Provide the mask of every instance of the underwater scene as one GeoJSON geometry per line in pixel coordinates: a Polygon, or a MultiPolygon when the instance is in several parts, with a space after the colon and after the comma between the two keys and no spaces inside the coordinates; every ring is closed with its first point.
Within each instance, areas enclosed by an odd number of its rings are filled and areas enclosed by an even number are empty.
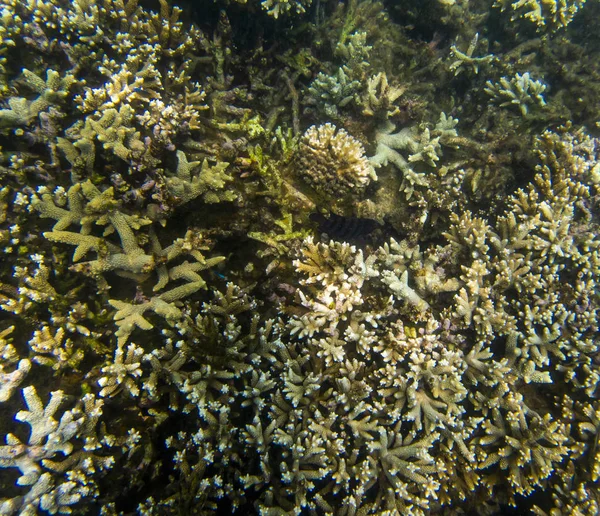
{"type": "Polygon", "coordinates": [[[333,515],[598,516],[600,501],[600,0],[0,0],[0,515],[333,515]]]}

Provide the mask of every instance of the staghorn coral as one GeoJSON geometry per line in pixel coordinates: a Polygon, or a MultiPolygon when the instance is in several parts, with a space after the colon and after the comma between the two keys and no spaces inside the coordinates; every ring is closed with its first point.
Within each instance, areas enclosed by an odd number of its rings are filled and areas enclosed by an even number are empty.
{"type": "MultiPolygon", "coordinates": [[[[169,280],[183,278],[193,281],[200,281],[195,272],[216,263],[221,259],[206,262],[200,250],[202,246],[198,239],[194,240],[191,235],[176,241],[169,247],[162,249],[155,233],[150,234],[153,253],[164,258],[158,263],[153,255],[145,253],[133,231],[151,223],[148,219],[125,215],[117,209],[119,204],[114,200],[112,187],[101,192],[89,181],[72,186],[67,193],[68,209],[57,206],[51,194],[43,192],[41,198],[34,196],[30,206],[41,213],[43,217],[53,218],[57,220],[51,232],[45,233],[45,237],[53,241],[76,245],[72,261],[77,262],[92,250],[97,253],[98,259],[75,266],[79,270],[98,277],[106,271],[116,270],[135,275],[144,275],[156,269],[159,278],[154,290],[162,289],[169,280]],[[90,235],[93,225],[107,225],[111,228],[104,234],[117,233],[121,246],[107,242],[104,238],[90,235]],[[170,272],[165,267],[165,263],[178,257],[182,254],[188,254],[196,258],[196,265],[186,262],[170,272]],[[79,233],[64,230],[74,223],[82,227],[79,233]]],[[[197,181],[193,184],[199,191],[182,198],[182,202],[190,201],[207,187],[197,181]]],[[[179,177],[180,183],[184,183],[184,179],[179,177]]]]}
{"type": "Polygon", "coordinates": [[[109,300],[110,305],[117,310],[114,316],[118,329],[116,333],[119,347],[123,346],[133,331],[136,327],[145,330],[150,330],[154,326],[143,317],[146,311],[151,311],[161,316],[167,321],[174,322],[181,317],[182,313],[173,303],[194,293],[205,286],[205,282],[201,281],[191,281],[183,285],[174,288],[139,304],[135,304],[117,300],[109,300]]]}
{"type": "MultiPolygon", "coordinates": [[[[60,200],[48,193],[42,193],[42,197],[33,197],[31,206],[45,217],[57,219],[52,231],[44,234],[49,240],[76,246],[72,261],[77,262],[91,251],[96,252],[98,259],[73,265],[73,269],[95,277],[100,282],[104,281],[104,274],[114,270],[140,281],[144,280],[150,272],[156,271],[158,279],[153,288],[153,292],[161,291],[169,282],[185,282],[143,302],[135,304],[113,299],[108,300],[109,305],[117,309],[114,317],[118,328],[116,335],[119,348],[122,348],[135,328],[149,330],[154,326],[142,316],[149,310],[172,322],[181,316],[181,311],[172,304],[207,286],[198,273],[221,262],[223,257],[205,258],[201,251],[204,247],[200,237],[188,233],[185,238],[179,239],[163,250],[156,235],[152,231],[149,236],[151,249],[148,255],[139,244],[133,230],[138,230],[150,221],[127,216],[116,210],[117,205],[111,188],[102,193],[89,182],[75,184],[66,194],[67,209],[62,208],[60,200]],[[104,233],[114,232],[119,236],[120,246],[90,234],[94,224],[110,226],[112,230],[104,233]],[[80,225],[81,233],[64,230],[73,224],[80,225]],[[194,261],[180,260],[181,255],[189,255],[194,261]],[[167,267],[174,260],[180,263],[167,267]]],[[[71,367],[83,358],[80,350],[74,352],[69,344],[65,350],[59,350],[60,345],[54,342],[54,351],[48,350],[48,344],[56,339],[48,336],[43,344],[37,337],[29,343],[35,352],[45,354],[49,352],[59,356],[60,361],[67,361],[71,367]]],[[[36,360],[46,365],[52,365],[52,360],[39,355],[36,360]]],[[[64,335],[64,331],[60,328],[55,335],[64,335]]],[[[42,328],[39,332],[48,333],[48,329],[42,328]]],[[[60,367],[59,361],[53,366],[60,367]]],[[[189,201],[193,196],[182,200],[189,201]]]]}
{"type": "Polygon", "coordinates": [[[479,34],[475,34],[470,42],[466,51],[464,52],[457,48],[456,44],[453,44],[450,49],[450,59],[455,59],[449,65],[449,69],[455,76],[470,68],[475,75],[479,73],[480,66],[489,64],[493,62],[494,56],[490,54],[480,57],[473,57],[473,53],[477,47],[479,38],[479,34]]]}
{"type": "Polygon", "coordinates": [[[202,195],[203,202],[210,204],[225,201],[231,201],[235,199],[235,193],[230,191],[222,191],[225,184],[233,179],[224,172],[229,163],[219,163],[211,168],[206,159],[201,164],[198,162],[188,162],[186,155],[182,150],[177,152],[178,163],[176,176],[166,177],[166,186],[170,195],[177,199],[177,203],[184,204],[202,195]],[[200,168],[199,174],[192,175],[194,170],[200,168]]]}
{"type": "Polygon", "coordinates": [[[373,46],[367,44],[368,33],[364,31],[357,31],[347,35],[344,40],[340,40],[337,44],[334,52],[336,56],[344,61],[343,69],[349,76],[358,80],[362,79],[365,74],[365,69],[369,67],[369,59],[373,46]]]}
{"type": "Polygon", "coordinates": [[[434,226],[441,213],[451,213],[465,209],[467,201],[466,193],[463,187],[466,171],[463,167],[465,163],[456,153],[466,141],[458,135],[456,128],[458,120],[441,112],[438,122],[433,127],[428,124],[423,124],[417,127],[408,127],[394,133],[395,125],[388,119],[376,130],[375,137],[376,146],[374,155],[368,159],[379,171],[382,187],[375,198],[380,205],[375,213],[379,218],[390,217],[401,231],[418,235],[428,226],[434,226]],[[401,195],[391,194],[389,189],[397,185],[401,195]],[[450,151],[451,157],[446,157],[446,150],[450,151]]]}
{"type": "Polygon", "coordinates": [[[458,121],[441,113],[439,121],[433,130],[426,127],[421,134],[417,134],[413,128],[406,128],[393,134],[395,127],[389,120],[377,131],[376,138],[377,146],[375,155],[368,159],[375,167],[385,166],[389,163],[393,163],[403,174],[403,187],[409,200],[412,195],[415,186],[427,186],[427,181],[424,173],[415,171],[411,163],[421,162],[435,168],[441,154],[441,142],[457,135],[455,128],[458,121]],[[398,151],[401,150],[408,151],[409,155],[406,159],[398,151]]]}
{"type": "Polygon", "coordinates": [[[19,359],[17,352],[10,342],[10,335],[14,329],[14,325],[0,332],[0,402],[7,402],[12,395],[24,380],[31,367],[31,362],[27,359],[19,359]],[[7,373],[6,368],[13,369],[7,373]]]}
{"type": "Polygon", "coordinates": [[[367,79],[367,88],[361,99],[362,113],[368,116],[375,116],[379,118],[388,118],[393,117],[399,113],[399,108],[393,104],[398,98],[402,96],[406,88],[389,85],[386,73],[381,72],[367,79]]]}
{"type": "Polygon", "coordinates": [[[28,344],[30,349],[37,355],[32,359],[35,363],[51,367],[56,370],[64,368],[76,368],[85,355],[82,349],[76,349],[72,340],[66,336],[66,332],[64,328],[58,328],[53,335],[49,326],[43,326],[38,330],[34,331],[33,335],[28,344]]]}
{"type": "MultiPolygon", "coordinates": [[[[368,289],[379,276],[377,254],[366,258],[352,246],[335,242],[326,246],[306,240],[302,257],[296,263],[297,269],[307,274],[304,284],[313,294],[300,294],[301,303],[309,312],[290,321],[291,334],[307,341],[306,345],[315,352],[315,362],[295,358],[293,367],[283,379],[285,385],[282,394],[297,411],[316,396],[326,396],[324,403],[337,414],[349,413],[353,439],[348,435],[343,446],[336,445],[336,449],[343,450],[344,461],[329,463],[322,455],[316,463],[320,465],[317,479],[327,480],[327,470],[337,484],[333,491],[344,492],[346,502],[361,508],[361,502],[350,494],[350,485],[344,479],[344,470],[331,470],[331,466],[361,473],[356,488],[361,495],[372,489],[376,499],[375,503],[362,506],[364,510],[416,510],[427,506],[426,497],[440,487],[431,476],[436,470],[430,457],[425,454],[441,436],[433,430],[439,425],[452,424],[441,416],[440,408],[448,403],[455,407],[457,402],[465,393],[455,379],[443,378],[454,366],[436,370],[436,358],[412,355],[413,365],[407,367],[418,373],[403,382],[404,389],[410,384],[414,390],[401,391],[396,395],[398,402],[396,410],[384,409],[390,371],[365,362],[363,358],[379,353],[391,360],[392,354],[383,345],[381,333],[387,326],[386,320],[394,320],[398,309],[387,306],[368,296],[368,289]],[[397,422],[403,405],[407,408],[404,418],[405,424],[415,425],[410,438],[402,440],[399,433],[400,422],[395,433],[377,433],[382,421],[397,422]],[[421,377],[439,378],[440,382],[432,391],[430,399],[419,394],[421,377]],[[358,452],[350,453],[351,448],[365,446],[371,458],[367,462],[355,463],[358,452]],[[311,379],[317,374],[329,381],[318,389],[311,379]],[[426,435],[415,440],[416,432],[424,430],[426,435]],[[345,375],[340,379],[333,372],[339,369],[345,375]],[[424,368],[419,374],[417,363],[424,368]],[[386,477],[390,482],[377,480],[386,477]]],[[[331,507],[327,494],[331,488],[324,487],[313,502],[302,497],[302,506],[331,507]]],[[[405,370],[399,367],[412,348],[407,347],[404,353],[396,358],[398,382],[405,370]]],[[[344,424],[344,419],[334,420],[327,425],[332,429],[344,424]]],[[[437,337],[432,332],[429,346],[436,346],[437,337]]],[[[390,336],[389,346],[393,346],[400,336],[390,336]]],[[[286,482],[300,482],[293,477],[286,482]]],[[[414,349],[424,349],[416,343],[414,349]]]]}
{"type": "MultiPolygon", "coordinates": [[[[348,412],[353,433],[371,443],[379,426],[372,418],[385,417],[411,425],[410,435],[426,434],[431,439],[426,449],[432,457],[437,449],[458,449],[460,457],[451,476],[431,477],[435,470],[428,470],[428,483],[412,468],[410,489],[401,488],[402,467],[391,458],[381,461],[384,469],[393,465],[393,490],[366,480],[358,492],[377,486],[374,505],[366,504],[363,509],[424,510],[434,499],[448,500],[459,491],[465,496],[478,473],[491,492],[508,488],[507,502],[514,503],[514,495],[533,492],[537,487],[546,485],[551,474],[566,457],[577,458],[581,445],[571,441],[570,422],[556,421],[550,413],[530,408],[513,389],[521,382],[549,382],[552,378],[540,368],[567,362],[556,327],[543,321],[566,321],[555,316],[528,314],[527,309],[505,301],[501,292],[524,280],[531,295],[544,286],[533,286],[536,267],[518,264],[500,269],[476,257],[470,266],[463,265],[460,283],[439,278],[411,284],[407,270],[439,271],[439,266],[427,267],[423,256],[447,256],[447,250],[437,249],[423,254],[407,245],[392,242],[368,258],[346,243],[315,244],[308,239],[295,268],[307,275],[298,298],[307,311],[292,318],[289,332],[305,342],[314,359],[307,359],[288,351],[284,354],[293,360],[284,374],[276,421],[295,411],[304,410],[325,395],[328,406],[348,412]],[[442,314],[451,318],[438,320],[426,314],[431,310],[431,292],[458,289],[461,283],[465,285],[442,314]],[[367,294],[379,282],[388,283],[399,300],[386,307],[367,294]],[[490,343],[504,335],[508,342],[503,356],[490,351],[490,343]],[[420,311],[428,322],[413,328],[401,319],[420,311]],[[469,349],[460,327],[476,332],[478,344],[469,349]],[[516,331],[524,333],[528,345],[510,344],[516,331]],[[377,370],[377,362],[351,358],[382,356],[384,363],[377,370]],[[403,271],[404,289],[394,286],[399,274],[390,271],[403,271]],[[329,377],[327,371],[338,369],[346,374],[345,378],[329,377]],[[473,404],[467,419],[466,400],[473,404]],[[506,482],[498,471],[507,470],[506,482]],[[367,403],[374,406],[364,413],[367,403]],[[315,376],[322,378],[319,388],[315,376]],[[477,458],[477,465],[468,464],[477,458]]],[[[518,248],[532,249],[543,263],[549,259],[547,247],[522,244],[522,237],[535,242],[534,234],[500,242],[490,228],[468,214],[456,219],[454,228],[447,236],[450,249],[473,249],[471,256],[490,257],[493,244],[498,265],[503,262],[501,248],[512,254],[510,240],[518,248]]],[[[348,488],[344,470],[332,473],[333,462],[315,450],[313,464],[286,474],[283,491],[294,506],[333,508],[327,496],[330,488],[299,494],[297,485],[306,477],[316,486],[325,485],[329,475],[336,480],[338,494],[348,488]]],[[[570,148],[562,157],[571,156],[581,179],[588,177],[595,161],[581,160],[589,148],[582,142],[579,152],[569,147],[569,139],[547,133],[542,158],[557,164],[561,159],[548,157],[570,148]]],[[[541,165],[537,183],[549,194],[562,191],[556,203],[572,202],[579,197],[566,192],[581,192],[581,184],[568,182],[573,175],[541,165]],[[558,174],[552,188],[541,178],[551,173],[558,174]]],[[[306,449],[297,428],[290,426],[284,441],[293,450],[296,443],[306,449]]],[[[562,246],[551,251],[564,259],[577,253],[562,246]]],[[[562,304],[547,301],[544,310],[561,310],[562,304]]],[[[363,478],[378,470],[375,463],[364,469],[363,478]]],[[[335,448],[347,452],[361,441],[335,448]]],[[[528,231],[538,231],[541,218],[528,231]]],[[[326,428],[333,430],[337,423],[328,421],[326,428]]],[[[327,449],[327,442],[317,441],[319,447],[327,449]]],[[[298,421],[314,419],[304,414],[298,421]]],[[[371,452],[381,449],[376,444],[370,448],[371,452]]],[[[382,450],[390,446],[382,440],[382,450]]]]}
{"type": "Polygon", "coordinates": [[[290,13],[300,15],[305,13],[307,8],[311,6],[312,0],[294,0],[290,2],[289,0],[261,0],[261,6],[269,15],[276,19],[283,15],[287,15],[290,13]]]}
{"type": "Polygon", "coordinates": [[[9,109],[0,110],[0,127],[9,128],[27,125],[31,123],[33,119],[39,116],[41,112],[45,111],[51,106],[63,102],[67,96],[71,87],[76,79],[71,73],[61,78],[59,72],[51,69],[47,69],[45,81],[30,70],[23,69],[22,73],[24,82],[27,88],[40,94],[36,99],[32,100],[22,97],[10,97],[8,101],[9,109]]]}
{"type": "Polygon", "coordinates": [[[96,138],[102,145],[104,149],[109,150],[124,161],[133,161],[141,157],[145,149],[140,137],[140,133],[130,126],[134,115],[134,110],[126,104],[120,106],[118,110],[114,108],[106,109],[98,120],[90,118],[86,119],[85,126],[78,132],[74,127],[70,128],[70,134],[74,136],[79,147],[90,147],[96,138]]]}
{"type": "Polygon", "coordinates": [[[517,74],[512,78],[502,77],[499,83],[494,83],[487,80],[485,91],[496,102],[502,107],[514,105],[519,108],[521,115],[524,116],[528,115],[530,105],[544,106],[546,104],[542,94],[546,90],[546,86],[543,82],[531,79],[529,72],[522,74],[517,74]]]}
{"type": "Polygon", "coordinates": [[[340,67],[335,75],[330,76],[320,72],[311,84],[308,90],[308,96],[307,103],[314,106],[318,112],[323,114],[329,118],[336,120],[341,118],[340,110],[357,102],[359,96],[360,84],[359,80],[352,80],[345,71],[343,67],[340,67]]]}
{"type": "Polygon", "coordinates": [[[113,396],[122,389],[126,389],[129,394],[133,396],[138,396],[140,391],[136,384],[136,380],[141,374],[140,364],[143,353],[143,349],[135,346],[135,344],[131,343],[127,346],[126,353],[122,346],[119,346],[115,352],[115,359],[106,366],[101,369],[103,375],[98,381],[98,385],[102,388],[99,394],[102,397],[113,396]]]}
{"type": "Polygon", "coordinates": [[[576,0],[572,1],[562,0],[543,1],[537,0],[519,0],[515,1],[505,0],[496,0],[494,5],[499,7],[503,11],[507,9],[511,9],[511,20],[514,21],[520,18],[525,18],[536,25],[539,30],[547,26],[551,31],[555,31],[565,27],[571,22],[576,14],[585,4],[585,0],[576,0]]]}
{"type": "Polygon", "coordinates": [[[14,419],[29,424],[30,433],[27,443],[23,443],[13,434],[6,435],[6,445],[0,447],[0,468],[17,468],[21,474],[17,482],[19,486],[31,486],[26,495],[3,499],[0,506],[5,514],[24,513],[34,511],[38,508],[51,513],[68,512],[68,506],[76,503],[86,496],[93,496],[96,488],[91,476],[95,472],[109,469],[113,463],[112,458],[93,455],[92,451],[102,446],[94,446],[91,439],[94,429],[102,413],[102,403],[91,395],[85,396],[75,408],[63,412],[59,422],[53,417],[64,400],[64,393],[60,391],[53,391],[45,408],[34,387],[29,386],[21,391],[28,409],[18,412],[14,419]],[[66,474],[62,482],[56,485],[48,469],[66,474]],[[86,447],[76,446],[70,441],[83,436],[88,440],[86,447]],[[65,459],[59,462],[54,460],[59,453],[65,459]],[[84,474],[82,479],[78,479],[78,473],[84,474]]]}

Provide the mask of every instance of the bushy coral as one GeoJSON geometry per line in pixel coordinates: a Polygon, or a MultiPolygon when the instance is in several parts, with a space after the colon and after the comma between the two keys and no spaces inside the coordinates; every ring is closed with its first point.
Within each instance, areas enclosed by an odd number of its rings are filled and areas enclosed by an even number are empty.
{"type": "Polygon", "coordinates": [[[511,12],[511,19],[515,20],[522,17],[535,24],[539,28],[548,27],[552,30],[557,30],[566,27],[573,19],[575,15],[585,4],[585,0],[553,0],[549,1],[531,0],[519,0],[515,1],[505,0],[496,0],[494,5],[498,6],[503,10],[509,9],[511,12]]]}
{"type": "Polygon", "coordinates": [[[543,93],[546,89],[546,85],[542,82],[538,80],[533,80],[528,72],[521,74],[517,74],[512,78],[502,77],[499,83],[493,83],[487,80],[485,91],[491,96],[494,101],[498,102],[501,107],[514,105],[519,108],[520,112],[525,117],[528,113],[529,105],[545,106],[543,93]]]}
{"type": "Polygon", "coordinates": [[[366,188],[370,182],[377,179],[375,172],[364,154],[364,149],[361,144],[343,129],[339,129],[332,124],[328,123],[320,126],[313,126],[304,133],[300,141],[298,152],[298,164],[301,176],[316,190],[331,196],[349,194],[358,194],[366,188]]]}
{"type": "Polygon", "coordinates": [[[343,68],[339,68],[335,75],[329,76],[321,72],[317,76],[311,84],[308,90],[309,97],[308,102],[316,107],[317,111],[334,120],[341,117],[341,110],[352,104],[357,102],[359,91],[361,86],[359,81],[350,79],[343,68]]]}
{"type": "Polygon", "coordinates": [[[283,15],[292,14],[303,14],[310,6],[313,0],[294,0],[290,2],[289,0],[262,0],[261,4],[264,10],[266,10],[269,15],[276,19],[283,15]]]}

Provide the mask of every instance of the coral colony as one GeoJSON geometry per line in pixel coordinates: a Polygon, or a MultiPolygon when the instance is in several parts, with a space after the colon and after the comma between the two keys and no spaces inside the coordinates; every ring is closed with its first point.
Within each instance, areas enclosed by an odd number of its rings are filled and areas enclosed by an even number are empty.
{"type": "Polygon", "coordinates": [[[172,0],[0,0],[0,515],[70,514],[93,515],[467,515],[597,516],[600,512],[600,49],[598,0],[320,0],[172,0]]]}

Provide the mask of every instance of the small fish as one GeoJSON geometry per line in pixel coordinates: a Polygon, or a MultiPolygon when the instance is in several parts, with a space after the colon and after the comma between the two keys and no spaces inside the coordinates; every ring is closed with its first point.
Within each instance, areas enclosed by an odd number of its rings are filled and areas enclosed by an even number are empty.
{"type": "Polygon", "coordinates": [[[209,271],[215,276],[221,279],[222,280],[227,281],[227,277],[224,275],[212,269],[209,271]]]}
{"type": "Polygon", "coordinates": [[[341,216],[331,213],[327,216],[317,212],[309,216],[310,220],[318,225],[318,231],[321,233],[326,233],[331,239],[345,241],[351,243],[365,241],[377,228],[381,227],[379,223],[373,219],[341,216]]]}

